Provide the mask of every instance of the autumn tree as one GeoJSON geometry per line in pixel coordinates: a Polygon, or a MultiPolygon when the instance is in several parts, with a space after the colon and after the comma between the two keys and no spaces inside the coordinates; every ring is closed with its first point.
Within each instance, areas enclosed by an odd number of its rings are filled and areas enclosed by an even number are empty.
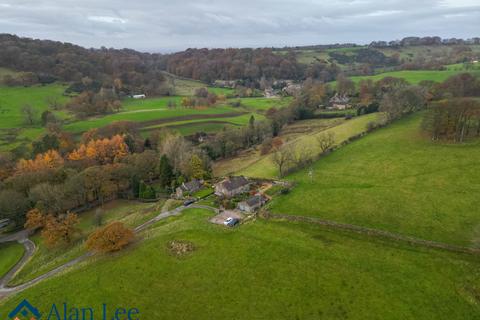
{"type": "Polygon", "coordinates": [[[47,169],[54,169],[62,167],[64,163],[64,160],[58,152],[54,150],[50,150],[44,153],[39,154],[32,160],[21,159],[17,162],[16,169],[16,174],[21,174],[31,172],[39,171],[47,169]]]}
{"type": "Polygon", "coordinates": [[[197,154],[193,154],[190,160],[190,164],[191,178],[196,179],[202,179],[206,176],[206,172],[204,169],[204,164],[202,160],[197,154]]]}
{"type": "Polygon", "coordinates": [[[123,137],[119,135],[116,135],[109,139],[107,138],[104,139],[92,140],[85,144],[80,145],[80,147],[75,150],[68,155],[68,159],[74,161],[88,161],[99,164],[104,164],[113,163],[117,159],[119,159],[128,155],[128,147],[125,142],[123,137]]]}
{"type": "Polygon", "coordinates": [[[26,216],[26,221],[24,225],[25,228],[29,229],[33,229],[33,230],[44,227],[46,217],[39,209],[35,208],[29,211],[26,216]]]}
{"type": "Polygon", "coordinates": [[[124,224],[120,222],[113,222],[108,225],[96,231],[89,236],[86,243],[86,247],[90,250],[98,252],[111,252],[120,250],[127,246],[134,238],[134,231],[124,226],[124,224]]]}
{"type": "Polygon", "coordinates": [[[52,214],[44,214],[38,209],[32,209],[27,214],[27,219],[25,224],[25,228],[34,229],[42,228],[41,235],[47,246],[52,247],[61,243],[69,244],[72,242],[74,235],[79,231],[76,227],[79,221],[77,215],[73,213],[67,213],[66,215],[56,216],[52,214]]]}
{"type": "Polygon", "coordinates": [[[43,227],[41,234],[47,246],[52,247],[61,243],[70,244],[72,241],[74,236],[78,231],[76,226],[79,222],[77,214],[72,213],[68,213],[63,216],[55,216],[49,213],[45,218],[43,227]]]}

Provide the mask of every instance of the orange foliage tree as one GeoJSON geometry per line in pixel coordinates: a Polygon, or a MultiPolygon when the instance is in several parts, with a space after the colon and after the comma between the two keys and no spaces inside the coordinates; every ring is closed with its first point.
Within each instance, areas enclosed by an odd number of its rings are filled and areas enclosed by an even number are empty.
{"type": "Polygon", "coordinates": [[[37,155],[34,160],[29,160],[23,159],[19,160],[16,166],[16,173],[19,174],[38,171],[46,169],[54,169],[63,166],[64,160],[58,152],[54,150],[50,150],[45,153],[37,155]]]}
{"type": "Polygon", "coordinates": [[[61,217],[57,217],[51,214],[46,215],[37,209],[32,209],[27,214],[27,220],[24,226],[27,228],[33,229],[42,228],[41,234],[44,241],[47,246],[51,247],[63,242],[68,244],[72,242],[74,234],[78,231],[76,227],[79,221],[77,215],[73,213],[68,213],[61,217]]]}
{"type": "Polygon", "coordinates": [[[119,135],[115,135],[110,139],[104,138],[106,139],[90,140],[88,143],[80,145],[80,147],[68,155],[68,159],[75,161],[89,160],[99,164],[104,164],[113,163],[116,159],[124,157],[128,154],[128,147],[125,142],[123,137],[119,135]]]}
{"type": "Polygon", "coordinates": [[[87,249],[99,252],[111,252],[120,250],[128,245],[134,238],[134,232],[130,229],[124,226],[124,224],[120,222],[113,222],[103,228],[99,229],[90,235],[86,243],[87,249]]]}

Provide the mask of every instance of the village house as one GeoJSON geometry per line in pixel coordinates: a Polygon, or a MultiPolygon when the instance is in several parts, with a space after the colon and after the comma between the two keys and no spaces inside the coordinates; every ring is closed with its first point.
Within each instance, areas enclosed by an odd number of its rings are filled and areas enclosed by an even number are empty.
{"type": "Polygon", "coordinates": [[[283,88],[282,91],[283,92],[287,95],[291,96],[295,96],[299,95],[302,89],[302,85],[298,84],[290,84],[283,88]]]}
{"type": "Polygon", "coordinates": [[[202,184],[200,180],[194,179],[190,181],[185,183],[182,183],[182,185],[176,188],[176,197],[178,198],[182,198],[197,191],[201,189],[202,184]]]}
{"type": "Polygon", "coordinates": [[[330,100],[330,106],[326,108],[330,110],[343,110],[348,109],[352,106],[349,105],[350,100],[348,96],[344,95],[339,95],[337,92],[330,100]]]}
{"type": "Polygon", "coordinates": [[[274,89],[270,87],[271,88],[265,88],[264,92],[264,96],[267,98],[274,98],[278,95],[276,95],[274,89]]]}
{"type": "Polygon", "coordinates": [[[266,201],[264,197],[260,195],[256,195],[251,197],[244,201],[238,203],[237,208],[242,211],[251,213],[255,211],[264,205],[266,201]]]}
{"type": "Polygon", "coordinates": [[[229,177],[220,182],[215,185],[215,193],[217,196],[221,196],[229,198],[234,196],[248,191],[250,186],[250,182],[245,177],[241,176],[235,177],[229,177]]]}

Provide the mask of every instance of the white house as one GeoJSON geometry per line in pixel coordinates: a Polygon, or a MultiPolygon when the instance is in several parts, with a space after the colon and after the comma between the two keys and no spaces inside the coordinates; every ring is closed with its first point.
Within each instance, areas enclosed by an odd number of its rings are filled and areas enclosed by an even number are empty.
{"type": "Polygon", "coordinates": [[[140,94],[136,95],[133,95],[132,98],[137,99],[145,99],[146,97],[146,95],[144,94],[140,94]]]}

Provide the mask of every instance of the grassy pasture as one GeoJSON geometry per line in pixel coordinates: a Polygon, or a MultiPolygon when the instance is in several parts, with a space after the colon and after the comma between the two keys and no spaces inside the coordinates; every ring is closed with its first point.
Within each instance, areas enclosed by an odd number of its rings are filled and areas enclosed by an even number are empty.
{"type": "Polygon", "coordinates": [[[0,279],[21,259],[24,253],[24,246],[16,242],[9,242],[0,244],[0,279]]]}
{"type": "Polygon", "coordinates": [[[70,306],[90,306],[97,310],[105,303],[112,307],[134,307],[139,309],[141,318],[160,319],[474,319],[480,310],[477,292],[480,287],[479,260],[470,257],[376,241],[358,236],[329,232],[317,226],[279,222],[256,221],[231,230],[206,222],[213,213],[200,210],[187,210],[183,215],[160,222],[143,234],[138,242],[125,251],[114,255],[100,256],[52,279],[47,280],[17,295],[0,302],[0,315],[11,309],[22,299],[28,299],[45,314],[53,302],[59,304],[67,300],[70,306]],[[168,250],[167,245],[171,240],[192,242],[196,250],[180,258],[168,250]],[[76,284],[65,291],[65,283],[76,284]]]}
{"type": "MultiPolygon", "coordinates": [[[[26,87],[12,87],[0,86],[0,151],[9,150],[24,142],[29,142],[37,138],[46,131],[40,124],[41,113],[48,109],[47,99],[51,97],[57,97],[59,103],[65,103],[69,98],[62,95],[66,87],[59,84],[51,84],[53,85],[26,87]],[[36,110],[35,121],[36,123],[32,126],[26,125],[21,109],[26,104],[30,105],[36,110]]],[[[68,113],[61,111],[53,111],[58,118],[64,118],[68,117],[68,113]]]]}
{"type": "MultiPolygon", "coordinates": [[[[316,137],[323,132],[334,132],[335,136],[335,140],[337,144],[342,142],[349,138],[366,130],[366,126],[368,122],[376,120],[379,114],[371,114],[355,118],[341,124],[327,129],[323,128],[319,130],[314,130],[309,134],[299,134],[298,137],[287,142],[294,145],[297,152],[306,147],[312,154],[319,153],[320,149],[316,141],[316,137]]],[[[254,160],[250,163],[242,159],[241,162],[231,166],[227,165],[220,171],[233,170],[236,174],[241,174],[246,176],[264,178],[274,178],[278,176],[278,170],[273,162],[271,154],[263,156],[256,154],[254,160]]],[[[336,123],[334,119],[328,119],[328,123],[336,123]]]]}
{"type": "Polygon", "coordinates": [[[289,103],[294,99],[290,97],[284,98],[244,98],[240,99],[241,103],[245,108],[257,111],[265,111],[273,107],[278,109],[289,105],[289,103]]]}
{"type": "MultiPolygon", "coordinates": [[[[370,76],[354,76],[349,78],[357,85],[361,80],[365,80],[370,79],[374,81],[380,80],[386,77],[391,77],[402,78],[411,84],[417,84],[422,81],[426,80],[438,82],[442,82],[450,77],[460,73],[467,72],[474,74],[472,75],[480,76],[480,70],[469,71],[452,69],[450,70],[439,71],[437,70],[412,70],[387,72],[374,75],[370,76]]],[[[336,85],[336,81],[329,83],[335,86],[336,85]]]]}
{"type": "MultiPolygon", "coordinates": [[[[53,84],[54,85],[26,87],[10,87],[0,86],[0,129],[15,128],[24,126],[24,119],[20,109],[26,104],[29,104],[37,110],[37,122],[40,122],[40,113],[48,109],[47,97],[57,97],[61,103],[66,102],[68,98],[63,96],[65,88],[63,85],[53,84]]],[[[58,116],[64,116],[64,113],[57,113],[58,116]]]]}
{"type": "Polygon", "coordinates": [[[100,117],[91,118],[86,120],[73,122],[64,126],[66,130],[76,133],[80,133],[88,130],[94,128],[102,127],[116,121],[127,121],[140,122],[158,121],[167,123],[171,118],[171,122],[180,121],[182,117],[186,120],[195,119],[195,116],[212,116],[230,113],[235,113],[236,111],[230,107],[215,107],[191,109],[180,107],[173,109],[169,109],[165,107],[159,106],[158,107],[149,109],[142,109],[129,111],[125,111],[100,117]]]}
{"type": "Polygon", "coordinates": [[[372,133],[361,139],[350,144],[319,160],[312,166],[313,178],[308,177],[308,168],[287,177],[298,184],[291,193],[275,200],[271,208],[272,212],[314,216],[335,221],[377,228],[432,240],[467,246],[471,245],[471,241],[480,237],[480,217],[478,209],[480,205],[480,141],[473,141],[460,145],[433,143],[420,132],[421,114],[417,114],[372,133]]]}

